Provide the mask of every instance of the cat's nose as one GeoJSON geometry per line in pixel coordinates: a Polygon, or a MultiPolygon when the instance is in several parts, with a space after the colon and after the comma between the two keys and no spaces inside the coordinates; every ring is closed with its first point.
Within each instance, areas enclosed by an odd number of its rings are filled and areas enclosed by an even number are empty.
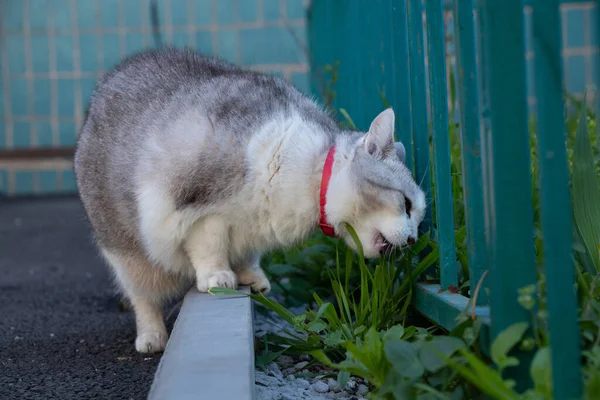
{"type": "Polygon", "coordinates": [[[410,236],[409,236],[407,240],[407,244],[412,246],[412,245],[416,244],[414,243],[416,242],[414,237],[410,236]]]}

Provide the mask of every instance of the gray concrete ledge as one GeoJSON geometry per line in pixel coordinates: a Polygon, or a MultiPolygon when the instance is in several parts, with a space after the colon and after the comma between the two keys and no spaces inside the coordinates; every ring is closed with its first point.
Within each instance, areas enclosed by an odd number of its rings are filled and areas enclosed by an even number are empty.
{"type": "MultiPolygon", "coordinates": [[[[217,296],[199,292],[194,288],[187,293],[165,350],[158,367],[148,396],[148,400],[251,400],[255,399],[254,388],[254,345],[253,316],[251,298],[244,296],[217,296]]],[[[244,292],[248,293],[248,288],[242,288],[244,292]]]]}

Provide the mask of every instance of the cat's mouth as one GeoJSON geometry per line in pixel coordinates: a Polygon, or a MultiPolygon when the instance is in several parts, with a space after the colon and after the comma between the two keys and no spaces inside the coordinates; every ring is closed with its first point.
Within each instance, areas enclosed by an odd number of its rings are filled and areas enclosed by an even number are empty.
{"type": "Polygon", "coordinates": [[[375,237],[375,246],[379,251],[381,253],[386,254],[391,253],[395,246],[388,240],[379,232],[378,232],[375,237]]]}

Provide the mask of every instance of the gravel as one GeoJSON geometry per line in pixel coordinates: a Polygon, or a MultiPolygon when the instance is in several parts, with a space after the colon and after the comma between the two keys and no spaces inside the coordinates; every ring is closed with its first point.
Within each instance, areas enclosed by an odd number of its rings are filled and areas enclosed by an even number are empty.
{"type": "Polygon", "coordinates": [[[327,393],[329,390],[329,386],[325,383],[321,381],[317,381],[311,385],[310,388],[316,392],[321,393],[327,393]]]}
{"type": "Polygon", "coordinates": [[[331,378],[330,377],[327,381],[328,387],[330,391],[337,393],[341,391],[341,389],[337,381],[331,378]]]}
{"type": "MultiPolygon", "coordinates": [[[[273,362],[269,363],[265,368],[257,368],[255,372],[255,388],[257,400],[302,400],[306,399],[317,400],[343,399],[352,400],[365,400],[369,390],[366,382],[360,378],[352,376],[342,391],[337,381],[330,376],[336,376],[335,371],[325,370],[323,366],[310,366],[311,357],[307,355],[297,356],[282,355],[273,362]]],[[[294,331],[292,327],[272,312],[265,314],[256,312],[254,320],[255,330],[255,335],[258,339],[268,333],[284,334],[283,330],[294,331]]],[[[302,313],[303,307],[289,309],[295,315],[302,313]]]]}
{"type": "Polygon", "coordinates": [[[368,392],[368,387],[363,384],[358,385],[357,394],[361,396],[365,396],[368,392]]]}

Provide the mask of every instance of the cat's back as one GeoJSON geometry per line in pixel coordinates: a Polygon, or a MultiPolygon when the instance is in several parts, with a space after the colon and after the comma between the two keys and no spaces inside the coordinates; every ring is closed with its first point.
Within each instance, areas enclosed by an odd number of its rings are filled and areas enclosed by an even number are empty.
{"type": "Polygon", "coordinates": [[[323,118],[321,110],[311,101],[285,80],[268,74],[239,67],[222,60],[187,49],[165,48],[142,51],[124,60],[101,79],[91,100],[88,112],[97,123],[109,124],[106,128],[112,132],[124,126],[137,125],[147,126],[161,117],[173,119],[179,112],[194,108],[210,116],[214,123],[222,126],[230,131],[238,129],[245,131],[271,117],[275,113],[298,109],[311,115],[325,124],[330,124],[327,117],[323,118]]]}

